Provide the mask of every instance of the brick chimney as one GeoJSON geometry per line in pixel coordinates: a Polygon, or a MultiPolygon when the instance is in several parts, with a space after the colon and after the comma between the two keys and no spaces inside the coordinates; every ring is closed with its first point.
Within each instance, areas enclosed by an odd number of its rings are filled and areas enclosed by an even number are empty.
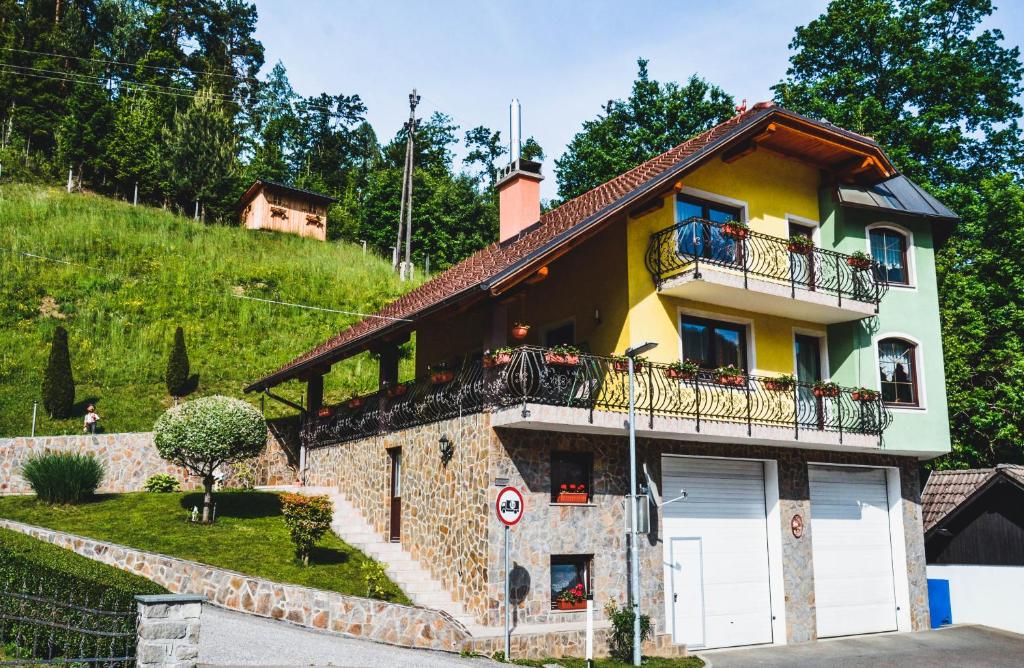
{"type": "Polygon", "coordinates": [[[500,242],[503,242],[516,235],[526,228],[538,222],[540,217],[540,183],[543,179],[540,162],[518,158],[499,172],[497,184],[499,203],[500,242]]]}
{"type": "Polygon", "coordinates": [[[510,164],[499,171],[496,185],[499,196],[499,204],[500,242],[505,242],[540,220],[540,182],[543,180],[540,163],[521,158],[521,107],[518,99],[513,99],[510,106],[510,164]]]}

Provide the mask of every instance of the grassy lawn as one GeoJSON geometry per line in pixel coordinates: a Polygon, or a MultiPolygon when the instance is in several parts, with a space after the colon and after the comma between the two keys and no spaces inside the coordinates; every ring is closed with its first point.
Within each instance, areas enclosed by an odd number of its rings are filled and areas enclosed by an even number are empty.
{"type": "MultiPolygon", "coordinates": [[[[59,324],[67,328],[76,390],[75,416],[54,421],[39,407],[37,434],[81,433],[85,405],[95,403],[107,432],[146,431],[171,403],[163,379],[175,326],[184,327],[192,374],[198,374],[197,397],[217,393],[240,397],[242,386],[324,341],[360,318],[356,316],[281,306],[239,299],[238,295],[358,312],[372,312],[412,287],[397,280],[389,263],[351,243],[325,243],[283,234],[250,231],[232,226],[206,225],[156,209],[85,194],[68,195],[58,189],[6,183],[0,190],[0,378],[0,436],[28,435],[54,328],[59,324]]],[[[371,390],[377,383],[377,363],[364,354],[341,362],[326,376],[325,399],[340,402],[354,392],[371,390]]],[[[268,418],[291,412],[272,401],[266,401],[268,418]]],[[[403,378],[412,374],[411,361],[402,361],[403,378]]],[[[298,385],[281,389],[288,396],[297,397],[298,385]]]]}
{"type": "MultiPolygon", "coordinates": [[[[702,668],[705,664],[699,657],[672,658],[643,657],[642,665],[646,668],[702,668]]],[[[528,660],[524,659],[512,661],[515,665],[531,666],[539,668],[547,664],[557,664],[566,668],[586,668],[587,664],[585,659],[571,658],[560,658],[558,659],[550,659],[528,660]]],[[[600,658],[595,660],[594,664],[596,668],[632,668],[632,662],[625,663],[612,658],[600,658]]]]}
{"type": "MultiPolygon", "coordinates": [[[[99,496],[93,501],[76,506],[50,506],[37,501],[31,496],[0,496],[0,517],[200,562],[280,582],[297,584],[359,596],[366,596],[366,587],[359,567],[368,557],[329,532],[312,553],[310,567],[298,565],[281,513],[278,495],[266,492],[227,491],[215,494],[217,521],[213,526],[193,525],[185,521],[186,514],[195,506],[202,506],[202,495],[195,493],[137,493],[99,496]]],[[[395,584],[387,582],[388,600],[409,604],[408,599],[395,584]]]]}

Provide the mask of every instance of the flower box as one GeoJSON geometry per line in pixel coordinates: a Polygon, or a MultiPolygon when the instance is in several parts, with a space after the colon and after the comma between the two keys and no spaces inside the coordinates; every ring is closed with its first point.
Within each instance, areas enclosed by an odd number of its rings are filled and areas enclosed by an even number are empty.
{"type": "Polygon", "coordinates": [[[793,390],[794,384],[786,381],[772,380],[765,380],[764,385],[765,389],[775,392],[788,392],[793,390]]]}
{"type": "Polygon", "coordinates": [[[564,611],[569,610],[586,610],[586,600],[574,602],[565,600],[555,600],[556,609],[564,611]]]}
{"type": "Polygon", "coordinates": [[[402,384],[391,387],[389,387],[386,392],[388,398],[393,398],[405,395],[408,389],[407,385],[402,384]]]}
{"type": "Polygon", "coordinates": [[[333,408],[329,406],[325,406],[320,408],[317,412],[317,416],[321,418],[327,418],[332,416],[334,412],[333,408]]]}
{"type": "Polygon", "coordinates": [[[817,398],[834,398],[839,396],[840,392],[839,386],[832,383],[823,384],[814,386],[812,390],[813,395],[817,398]]]}
{"type": "Polygon", "coordinates": [[[737,387],[745,385],[746,378],[741,375],[720,375],[716,377],[716,382],[721,385],[737,387]]]}
{"type": "Polygon", "coordinates": [[[791,253],[805,255],[809,255],[813,252],[814,248],[813,242],[809,239],[805,241],[790,240],[788,244],[788,249],[791,253]]]}
{"type": "Polygon", "coordinates": [[[847,257],[846,262],[849,266],[859,271],[864,271],[870,269],[871,265],[871,260],[867,258],[851,257],[847,257]]]}
{"type": "Polygon", "coordinates": [[[747,238],[749,234],[749,229],[745,226],[734,224],[726,224],[722,226],[722,234],[727,237],[737,240],[742,240],[747,238]]]}
{"type": "Polygon", "coordinates": [[[554,366],[577,366],[579,363],[579,355],[574,353],[559,353],[551,351],[545,352],[545,363],[554,366]]]}
{"type": "MultiPolygon", "coordinates": [[[[627,360],[615,360],[613,363],[613,368],[615,372],[622,374],[627,374],[629,365],[627,360]]],[[[639,360],[634,360],[634,373],[641,373],[644,369],[644,362],[639,360]]]]}
{"type": "Polygon", "coordinates": [[[866,390],[862,390],[851,391],[851,398],[855,401],[866,403],[873,402],[878,399],[879,395],[878,391],[866,390]]]}
{"type": "Polygon", "coordinates": [[[432,372],[431,377],[431,383],[435,385],[450,383],[454,378],[454,372],[450,370],[432,372]]]}
{"type": "Polygon", "coordinates": [[[696,378],[696,372],[679,369],[668,368],[663,372],[667,378],[677,380],[685,380],[689,381],[696,378]]]}
{"type": "Polygon", "coordinates": [[[586,504],[589,500],[589,494],[586,492],[558,492],[556,499],[556,503],[575,504],[586,504]]]}
{"type": "Polygon", "coordinates": [[[348,408],[352,409],[356,409],[361,408],[364,404],[365,400],[361,397],[357,397],[349,400],[347,403],[348,408]]]}
{"type": "Polygon", "coordinates": [[[512,356],[511,353],[499,353],[494,355],[486,355],[483,359],[483,367],[486,368],[498,367],[510,364],[512,356]]]}

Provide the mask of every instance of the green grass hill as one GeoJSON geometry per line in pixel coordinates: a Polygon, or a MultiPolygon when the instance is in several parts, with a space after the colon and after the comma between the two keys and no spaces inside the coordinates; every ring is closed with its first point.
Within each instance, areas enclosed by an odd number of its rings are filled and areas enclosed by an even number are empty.
{"type": "MultiPolygon", "coordinates": [[[[0,191],[0,437],[29,434],[33,400],[40,401],[37,434],[80,433],[85,404],[95,403],[106,432],[149,430],[160,413],[172,403],[164,382],[167,359],[177,325],[184,328],[192,374],[199,374],[193,397],[217,393],[240,397],[243,384],[271,370],[359,319],[354,316],[268,304],[237,298],[242,295],[348,311],[372,312],[400,295],[403,289],[386,262],[350,244],[324,243],[281,234],[247,231],[239,227],[208,226],[152,208],[138,207],[87,194],[68,195],[57,189],[7,184],[0,191]],[[41,387],[53,331],[60,324],[68,330],[76,393],[74,417],[61,420],[50,419],[42,408],[41,387]]],[[[335,402],[375,384],[376,363],[364,354],[336,366],[327,377],[326,398],[335,402]]],[[[265,408],[268,417],[294,412],[268,399],[265,408]]],[[[293,383],[278,390],[297,402],[303,386],[293,383]]]]}

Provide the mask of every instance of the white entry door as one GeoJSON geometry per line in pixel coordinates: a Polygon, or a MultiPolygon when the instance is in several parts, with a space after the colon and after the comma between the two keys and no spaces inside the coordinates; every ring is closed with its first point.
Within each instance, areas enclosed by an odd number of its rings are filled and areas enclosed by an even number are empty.
{"type": "Polygon", "coordinates": [[[663,515],[668,569],[666,588],[674,640],[693,648],[713,648],[773,642],[763,463],[755,461],[666,456],[663,460],[663,496],[671,499],[686,491],[687,498],[664,507],[663,515]]]}
{"type": "Polygon", "coordinates": [[[809,466],[811,518],[811,531],[818,637],[831,637],[898,630],[886,474],[884,469],[849,467],[809,466]]]}

